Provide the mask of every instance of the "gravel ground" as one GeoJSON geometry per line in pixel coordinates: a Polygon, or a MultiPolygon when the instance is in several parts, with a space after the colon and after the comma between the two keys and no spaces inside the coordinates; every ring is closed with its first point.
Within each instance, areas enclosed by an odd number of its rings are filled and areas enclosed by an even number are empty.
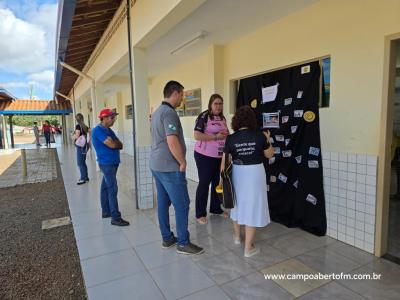
{"type": "Polygon", "coordinates": [[[57,179],[43,183],[27,184],[10,188],[0,189],[0,299],[87,299],[72,225],[69,225],[42,231],[41,226],[43,220],[70,216],[64,185],[58,162],[57,163],[57,179]]]}

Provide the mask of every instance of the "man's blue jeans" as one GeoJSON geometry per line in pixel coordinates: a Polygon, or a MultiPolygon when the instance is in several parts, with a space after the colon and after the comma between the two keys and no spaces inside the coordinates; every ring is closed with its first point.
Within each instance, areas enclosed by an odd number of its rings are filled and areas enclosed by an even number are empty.
{"type": "Polygon", "coordinates": [[[187,186],[185,172],[161,172],[152,170],[152,173],[155,179],[157,191],[158,213],[161,234],[164,241],[168,241],[172,238],[173,234],[170,229],[169,214],[169,209],[171,202],[174,207],[175,211],[178,245],[183,246],[189,244],[188,219],[190,201],[187,186]]]}
{"type": "Polygon", "coordinates": [[[118,188],[116,174],[117,176],[118,165],[109,165],[99,164],[100,169],[103,174],[103,177],[101,185],[101,191],[100,196],[101,200],[102,214],[104,215],[111,214],[112,220],[117,220],[122,217],[118,207],[118,202],[117,198],[118,188]]]}
{"type": "Polygon", "coordinates": [[[80,147],[76,146],[77,154],[77,164],[79,168],[80,172],[80,180],[88,180],[88,169],[86,163],[87,146],[83,147],[80,147]]]}

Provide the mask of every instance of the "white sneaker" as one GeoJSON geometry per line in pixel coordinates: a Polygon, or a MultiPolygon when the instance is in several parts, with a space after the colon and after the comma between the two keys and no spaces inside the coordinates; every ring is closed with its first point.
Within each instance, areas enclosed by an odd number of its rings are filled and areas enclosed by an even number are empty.
{"type": "Polygon", "coordinates": [[[259,253],[260,253],[260,248],[259,248],[255,246],[252,250],[246,250],[245,248],[244,255],[246,257],[251,257],[259,253]]]}

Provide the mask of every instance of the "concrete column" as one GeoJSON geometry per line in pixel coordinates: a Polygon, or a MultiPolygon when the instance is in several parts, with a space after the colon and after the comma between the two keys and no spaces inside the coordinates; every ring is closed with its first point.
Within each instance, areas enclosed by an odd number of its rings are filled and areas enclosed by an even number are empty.
{"type": "MultiPolygon", "coordinates": [[[[208,53],[208,65],[207,65],[209,77],[208,86],[208,90],[212,93],[216,93],[221,94],[224,98],[224,76],[223,53],[223,46],[219,45],[210,45],[207,51],[208,53]]],[[[205,99],[207,98],[202,98],[205,99]]]]}
{"type": "Polygon", "coordinates": [[[72,97],[72,101],[70,101],[72,110],[72,116],[70,115],[68,115],[68,122],[65,123],[65,129],[63,126],[63,133],[64,135],[64,132],[67,137],[67,144],[72,144],[72,140],[70,137],[71,133],[74,131],[75,127],[74,126],[76,113],[76,102],[74,88],[73,86],[71,97],[72,97]]]}
{"type": "Polygon", "coordinates": [[[8,143],[7,137],[7,133],[6,116],[4,115],[1,116],[2,126],[2,133],[3,143],[3,147],[4,149],[8,149],[9,148],[8,143]]]}
{"type": "MultiPolygon", "coordinates": [[[[113,95],[116,105],[116,109],[119,114],[119,115],[116,122],[117,124],[119,136],[120,140],[124,143],[124,147],[123,152],[126,153],[133,155],[132,147],[132,134],[128,135],[127,134],[127,127],[126,129],[124,125],[125,113],[125,104],[123,101],[122,93],[117,91],[113,93],[113,95]]],[[[128,104],[130,103],[125,103],[128,104]]]]}
{"type": "Polygon", "coordinates": [[[62,130],[63,144],[66,145],[68,144],[68,140],[66,126],[67,128],[66,123],[66,117],[63,113],[62,118],[62,130]]]}
{"type": "Polygon", "coordinates": [[[12,121],[12,115],[10,115],[9,118],[10,130],[10,134],[11,146],[13,149],[15,145],[14,144],[13,126],[12,121]]]}
{"type": "Polygon", "coordinates": [[[93,122],[91,119],[92,127],[93,128],[98,125],[100,121],[98,117],[100,111],[104,108],[106,103],[108,108],[112,108],[114,107],[110,107],[108,103],[107,102],[107,96],[105,93],[105,85],[99,82],[96,82],[96,89],[97,105],[98,106],[94,107],[92,102],[92,108],[93,109],[96,111],[96,117],[93,122]]]}
{"type": "Polygon", "coordinates": [[[137,168],[135,171],[135,175],[138,181],[138,190],[136,191],[138,202],[138,207],[141,209],[153,208],[154,203],[153,179],[149,167],[150,148],[151,142],[149,116],[150,109],[148,91],[148,81],[146,59],[146,51],[139,48],[133,48],[132,51],[133,77],[134,101],[134,119],[136,131],[136,162],[137,168]]]}
{"type": "Polygon", "coordinates": [[[118,129],[121,135],[122,134],[124,133],[123,115],[124,117],[124,105],[121,93],[119,92],[115,92],[114,94],[116,105],[116,109],[120,116],[119,117],[117,120],[118,128],[118,129]]]}

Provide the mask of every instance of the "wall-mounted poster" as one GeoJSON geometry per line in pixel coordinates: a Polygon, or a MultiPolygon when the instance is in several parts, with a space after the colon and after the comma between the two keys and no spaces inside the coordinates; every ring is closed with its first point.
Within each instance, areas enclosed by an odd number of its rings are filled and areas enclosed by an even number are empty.
{"type": "Polygon", "coordinates": [[[188,90],[184,92],[184,94],[182,102],[180,106],[176,108],[176,110],[179,116],[198,116],[201,112],[202,105],[201,102],[201,89],[195,89],[191,90],[188,90]]]}
{"type": "Polygon", "coordinates": [[[132,105],[126,105],[125,107],[125,111],[126,119],[133,119],[133,112],[132,105]]]}
{"type": "Polygon", "coordinates": [[[263,128],[279,128],[279,112],[274,112],[272,113],[263,113],[263,128]]]}

